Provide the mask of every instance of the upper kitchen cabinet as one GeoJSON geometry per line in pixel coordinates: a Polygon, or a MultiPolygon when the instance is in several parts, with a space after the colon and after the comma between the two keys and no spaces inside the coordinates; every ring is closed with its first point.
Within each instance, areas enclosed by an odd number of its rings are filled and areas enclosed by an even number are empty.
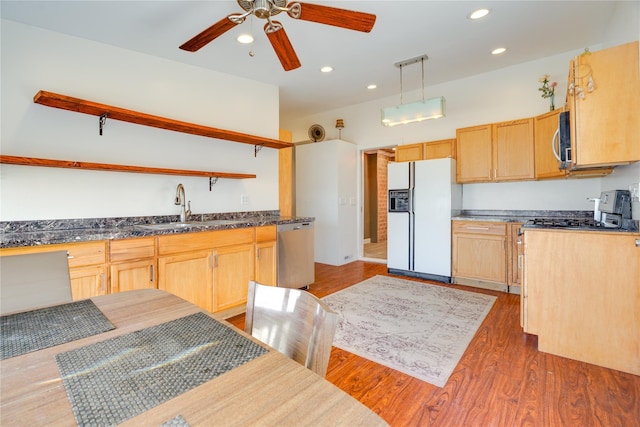
{"type": "Polygon", "coordinates": [[[456,153],[457,157],[457,182],[462,183],[525,180],[534,179],[534,128],[533,119],[524,119],[457,129],[456,153]]]}
{"type": "Polygon", "coordinates": [[[553,150],[553,146],[556,141],[559,122],[559,115],[562,110],[558,109],[538,116],[534,119],[534,133],[535,179],[544,179],[561,178],[566,175],[566,171],[559,168],[559,161],[555,156],[553,150]]]}
{"type": "Polygon", "coordinates": [[[405,162],[445,158],[456,158],[455,152],[456,146],[456,139],[447,139],[443,140],[433,141],[400,146],[396,147],[396,162],[405,162]]]}
{"type": "Polygon", "coordinates": [[[638,41],[595,52],[586,52],[570,62],[567,107],[570,112],[570,120],[572,159],[572,169],[624,164],[640,160],[640,86],[638,41]]]}
{"type": "Polygon", "coordinates": [[[456,145],[457,159],[456,178],[458,183],[477,182],[484,182],[492,180],[492,128],[490,124],[485,125],[475,126],[456,130],[456,145]]]}

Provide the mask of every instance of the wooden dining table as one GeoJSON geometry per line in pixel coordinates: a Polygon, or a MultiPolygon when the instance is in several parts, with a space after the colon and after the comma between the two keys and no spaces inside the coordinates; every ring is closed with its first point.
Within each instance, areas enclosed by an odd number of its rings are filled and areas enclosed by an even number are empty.
{"type": "MultiPolygon", "coordinates": [[[[169,421],[177,421],[190,426],[244,426],[248,425],[275,426],[383,426],[388,424],[371,410],[326,380],[221,319],[224,324],[243,336],[265,348],[265,353],[206,382],[122,422],[126,426],[160,426],[169,421]]],[[[0,426],[76,425],[77,421],[55,356],[79,349],[179,319],[197,313],[206,313],[196,306],[174,295],[155,289],[145,289],[99,296],[91,299],[95,305],[115,327],[110,331],[5,359],[0,362],[0,426]]]]}

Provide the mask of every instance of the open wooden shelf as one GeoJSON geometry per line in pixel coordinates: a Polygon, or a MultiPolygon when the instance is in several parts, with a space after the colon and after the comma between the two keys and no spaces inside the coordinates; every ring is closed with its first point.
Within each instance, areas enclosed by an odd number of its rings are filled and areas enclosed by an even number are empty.
{"type": "Polygon", "coordinates": [[[216,172],[185,170],[119,165],[61,160],[55,160],[26,157],[0,155],[0,163],[7,164],[33,166],[64,168],[88,170],[108,171],[168,175],[193,176],[216,178],[235,179],[256,178],[255,174],[247,174],[216,172]]]}
{"type": "Polygon", "coordinates": [[[34,97],[34,102],[46,106],[93,115],[100,117],[106,114],[108,119],[113,119],[153,127],[201,136],[266,147],[279,149],[293,146],[293,143],[267,138],[184,122],[125,109],[40,90],[34,97]]]}

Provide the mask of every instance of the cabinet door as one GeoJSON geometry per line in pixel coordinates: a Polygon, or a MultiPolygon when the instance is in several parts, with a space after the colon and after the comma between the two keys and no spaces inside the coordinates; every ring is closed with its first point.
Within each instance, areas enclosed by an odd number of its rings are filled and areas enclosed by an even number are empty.
{"type": "Polygon", "coordinates": [[[424,143],[423,152],[423,157],[425,160],[432,159],[446,158],[450,157],[455,159],[456,157],[455,149],[456,149],[456,139],[449,139],[447,140],[436,141],[428,142],[424,143]]]}
{"type": "Polygon", "coordinates": [[[277,244],[276,240],[271,242],[265,242],[256,244],[255,276],[255,279],[258,283],[275,286],[277,285],[277,244]]]}
{"type": "Polygon", "coordinates": [[[75,301],[90,298],[96,296],[108,294],[106,272],[106,268],[103,264],[99,266],[73,268],[69,269],[71,286],[72,298],[75,301]]]}
{"type": "Polygon", "coordinates": [[[414,144],[401,146],[396,146],[396,155],[395,162],[405,162],[423,160],[423,144],[422,143],[418,144],[414,144]]]}
{"type": "Polygon", "coordinates": [[[638,234],[576,231],[526,230],[525,235],[525,274],[526,306],[525,332],[538,335],[538,349],[542,351],[622,371],[640,375],[640,288],[638,279],[640,275],[640,240],[638,234]]]}
{"type": "Polygon", "coordinates": [[[452,273],[454,277],[493,282],[507,285],[507,249],[505,243],[507,236],[506,223],[498,222],[466,221],[452,221],[452,273]]]}
{"type": "Polygon", "coordinates": [[[555,144],[557,151],[557,141],[552,141],[558,128],[558,117],[561,111],[559,109],[537,116],[534,120],[534,147],[535,169],[535,178],[539,179],[560,178],[565,176],[565,171],[559,168],[559,162],[553,153],[552,144],[555,144]]]}
{"type": "Polygon", "coordinates": [[[248,290],[248,282],[253,279],[254,265],[254,244],[248,245],[241,245],[219,248],[214,251],[213,305],[213,311],[215,312],[238,306],[246,303],[248,290]]]}
{"type": "Polygon", "coordinates": [[[534,179],[534,138],[533,119],[524,119],[513,121],[493,124],[493,165],[494,171],[493,176],[496,181],[521,180],[534,179]]]}
{"type": "Polygon", "coordinates": [[[486,182],[492,180],[492,125],[483,125],[466,128],[457,129],[456,133],[457,137],[456,139],[457,167],[456,174],[457,182],[461,183],[470,182],[486,182]]]}
{"type": "Polygon", "coordinates": [[[572,109],[571,113],[573,162],[579,167],[585,167],[626,163],[640,160],[640,145],[637,138],[640,133],[640,102],[640,89],[638,41],[578,56],[575,60],[571,75],[574,89],[568,100],[572,109]]]}
{"type": "Polygon", "coordinates": [[[155,269],[156,269],[154,260],[139,260],[141,261],[130,262],[111,265],[110,273],[111,285],[111,293],[121,292],[138,289],[152,288],[156,288],[155,269]]]}
{"type": "Polygon", "coordinates": [[[454,256],[452,264],[452,268],[454,277],[459,277],[496,282],[501,283],[506,283],[506,264],[505,237],[499,236],[464,234],[454,234],[453,245],[453,252],[454,256]]]}
{"type": "Polygon", "coordinates": [[[522,235],[520,234],[521,223],[511,223],[509,226],[508,233],[509,251],[507,261],[508,259],[508,286],[521,286],[521,267],[522,269],[521,259],[522,235]]]}
{"type": "Polygon", "coordinates": [[[160,257],[158,260],[158,288],[178,296],[194,304],[207,311],[211,312],[213,308],[212,304],[213,298],[212,292],[213,274],[212,263],[213,265],[213,256],[211,251],[202,251],[172,256],[160,257]]]}

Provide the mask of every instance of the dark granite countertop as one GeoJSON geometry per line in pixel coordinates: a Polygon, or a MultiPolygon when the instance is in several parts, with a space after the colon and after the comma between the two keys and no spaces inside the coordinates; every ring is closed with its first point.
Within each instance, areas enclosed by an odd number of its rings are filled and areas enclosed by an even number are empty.
{"type": "Polygon", "coordinates": [[[593,211],[573,211],[565,210],[561,211],[539,210],[463,210],[460,213],[452,217],[453,220],[484,221],[509,222],[523,222],[536,218],[593,218],[593,211]]]}
{"type": "Polygon", "coordinates": [[[179,216],[162,216],[107,218],[49,220],[17,221],[0,222],[0,248],[4,248],[90,241],[123,239],[149,236],[179,234],[185,233],[229,229],[233,229],[315,221],[313,217],[294,217],[280,216],[278,211],[251,212],[216,214],[193,214],[189,219],[189,227],[164,229],[152,229],[144,226],[152,224],[175,223],[179,222],[179,216]],[[234,223],[210,224],[199,224],[197,223],[216,220],[230,220],[234,223]]]}

